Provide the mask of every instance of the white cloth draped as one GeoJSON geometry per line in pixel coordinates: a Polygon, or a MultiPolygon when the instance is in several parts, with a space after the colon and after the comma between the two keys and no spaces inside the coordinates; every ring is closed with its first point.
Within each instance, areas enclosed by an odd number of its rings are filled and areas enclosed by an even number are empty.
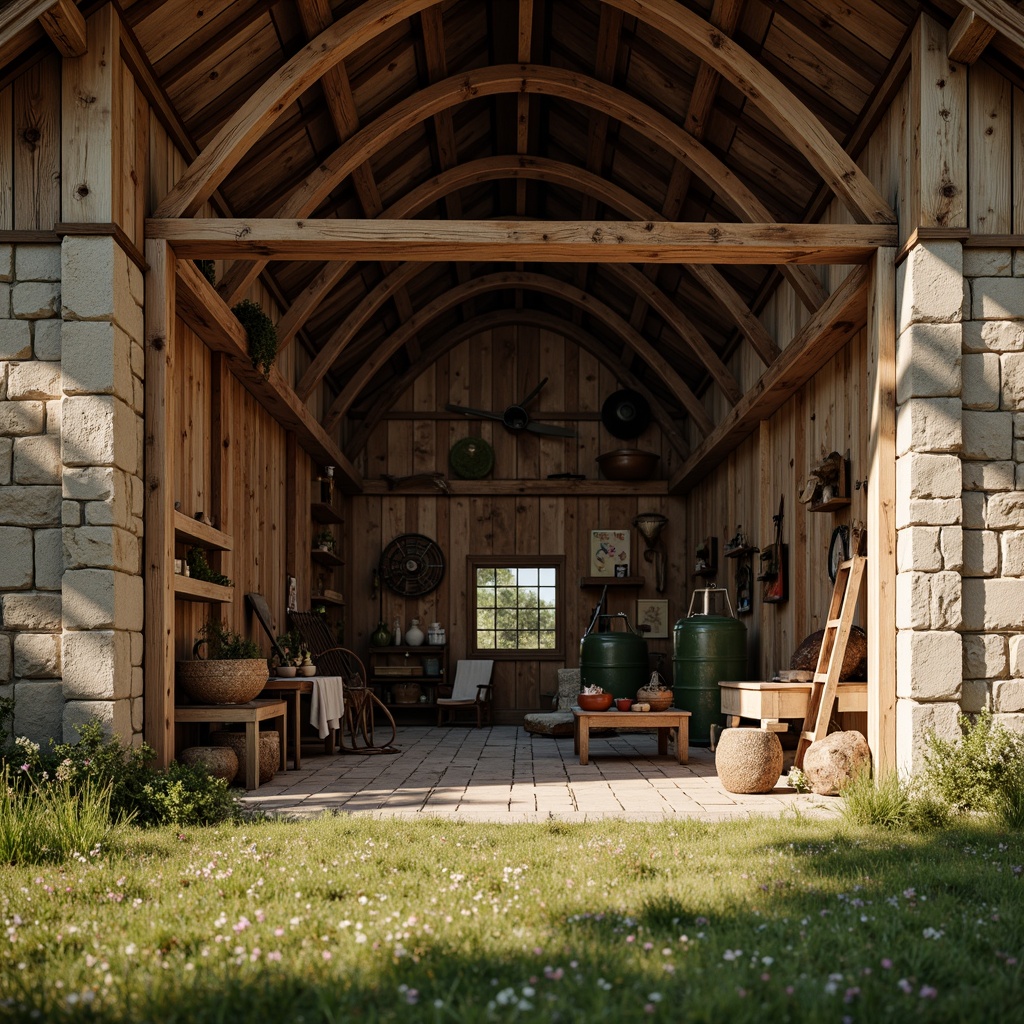
{"type": "Polygon", "coordinates": [[[313,685],[311,697],[310,724],[317,729],[320,739],[326,738],[331,730],[341,728],[343,709],[343,681],[341,676],[315,676],[310,679],[313,685]]]}

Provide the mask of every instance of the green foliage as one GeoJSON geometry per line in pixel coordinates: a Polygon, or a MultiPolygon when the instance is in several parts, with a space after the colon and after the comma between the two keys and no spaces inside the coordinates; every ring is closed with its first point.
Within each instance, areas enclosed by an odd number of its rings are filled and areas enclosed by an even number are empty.
{"type": "Polygon", "coordinates": [[[999,787],[994,796],[992,809],[995,819],[1004,827],[1017,831],[1024,830],[1024,761],[1017,760],[1003,778],[999,787]]]}
{"type": "Polygon", "coordinates": [[[298,631],[292,630],[277,637],[277,644],[284,652],[286,657],[282,664],[298,666],[307,663],[310,656],[309,650],[298,631]]]}
{"type": "Polygon", "coordinates": [[[237,806],[224,779],[213,777],[202,765],[188,765],[172,762],[166,772],[156,773],[142,788],[146,799],[139,807],[139,824],[146,825],[174,824],[180,826],[209,825],[229,819],[234,816],[237,806]]]}
{"type": "Polygon", "coordinates": [[[10,746],[15,708],[15,700],[11,698],[0,698],[0,756],[7,752],[10,746]]]}
{"type": "Polygon", "coordinates": [[[959,717],[963,736],[957,741],[946,741],[931,733],[924,757],[923,782],[957,812],[990,811],[1005,782],[1017,768],[1017,764],[1024,755],[1024,739],[995,723],[991,712],[985,711],[976,716],[973,722],[966,716],[959,717]]]}
{"type": "Polygon", "coordinates": [[[314,540],[315,547],[320,548],[325,548],[329,551],[334,552],[336,541],[333,532],[328,528],[323,528],[317,534],[314,540]]]}
{"type": "Polygon", "coordinates": [[[195,265],[211,285],[216,285],[216,280],[215,261],[211,260],[195,260],[195,265]]]}
{"type": "Polygon", "coordinates": [[[111,812],[112,783],[99,784],[88,778],[79,785],[68,777],[35,781],[25,769],[5,764],[0,775],[0,789],[6,792],[8,798],[0,800],[0,864],[36,864],[67,861],[71,856],[83,861],[98,856],[101,851],[119,845],[132,817],[123,816],[115,822],[111,812]],[[23,778],[12,778],[13,772],[20,772],[23,778]]]}
{"type": "Polygon", "coordinates": [[[202,645],[206,645],[206,658],[213,660],[230,660],[257,659],[261,657],[261,651],[255,642],[231,630],[220,620],[210,619],[200,628],[198,638],[194,646],[194,652],[202,645]]]}
{"type": "Polygon", "coordinates": [[[198,547],[191,547],[186,554],[191,578],[197,579],[225,586],[233,586],[232,581],[226,576],[213,570],[208,561],[205,549],[198,547]]]}
{"type": "Polygon", "coordinates": [[[265,376],[269,375],[270,369],[276,356],[278,343],[276,327],[270,317],[253,301],[245,299],[233,307],[233,312],[246,331],[248,342],[248,352],[254,367],[261,369],[265,376]]]}
{"type": "Polygon", "coordinates": [[[903,780],[893,771],[877,785],[869,771],[864,771],[842,789],[843,817],[852,824],[873,826],[892,831],[925,831],[944,827],[949,822],[949,813],[945,805],[930,794],[918,792],[912,784],[903,780]]]}

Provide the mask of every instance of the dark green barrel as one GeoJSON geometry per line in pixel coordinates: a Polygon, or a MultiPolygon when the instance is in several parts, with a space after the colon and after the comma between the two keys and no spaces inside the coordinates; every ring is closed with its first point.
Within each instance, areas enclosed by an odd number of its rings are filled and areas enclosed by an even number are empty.
{"type": "Polygon", "coordinates": [[[675,707],[691,712],[689,731],[690,744],[709,745],[711,725],[721,723],[720,681],[745,679],[747,672],[746,627],[732,616],[709,615],[692,615],[679,620],[674,628],[673,686],[675,707]]]}
{"type": "Polygon", "coordinates": [[[623,632],[590,632],[581,640],[580,659],[580,672],[581,686],[596,685],[617,697],[635,698],[637,690],[646,684],[650,677],[647,640],[630,630],[627,622],[627,630],[623,632]]]}

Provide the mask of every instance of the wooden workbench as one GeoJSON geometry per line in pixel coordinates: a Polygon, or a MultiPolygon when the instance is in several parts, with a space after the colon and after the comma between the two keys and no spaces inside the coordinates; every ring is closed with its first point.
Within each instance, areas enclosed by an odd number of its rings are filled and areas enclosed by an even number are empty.
{"type": "Polygon", "coordinates": [[[579,755],[580,765],[589,764],[589,733],[592,725],[602,728],[657,728],[658,754],[667,756],[669,732],[676,729],[677,758],[680,764],[688,763],[688,735],[690,712],[674,708],[653,712],[618,711],[613,709],[605,711],[585,711],[578,707],[573,707],[574,725],[574,751],[579,755]]]}
{"type": "MultiPolygon", "coordinates": [[[[745,681],[721,681],[720,686],[722,714],[728,716],[730,726],[737,726],[741,718],[760,720],[761,729],[784,733],[788,727],[783,719],[804,719],[811,687],[809,682],[745,681]]],[[[837,712],[867,712],[867,682],[843,682],[837,686],[837,712]]]]}

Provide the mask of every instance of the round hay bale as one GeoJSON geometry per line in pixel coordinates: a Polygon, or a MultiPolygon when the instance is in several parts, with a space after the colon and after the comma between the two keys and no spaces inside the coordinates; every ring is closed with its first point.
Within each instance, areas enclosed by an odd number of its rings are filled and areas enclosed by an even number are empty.
{"type": "MultiPolygon", "coordinates": [[[[259,781],[261,785],[270,782],[276,773],[280,764],[280,740],[277,731],[261,731],[259,735],[259,781]]],[[[234,780],[244,785],[247,775],[247,763],[245,747],[245,733],[220,730],[211,733],[210,739],[214,745],[228,747],[235,753],[238,763],[238,769],[234,780]]]]}
{"type": "Polygon", "coordinates": [[[819,795],[834,795],[839,793],[846,784],[854,779],[863,771],[870,769],[871,761],[870,749],[864,736],[859,731],[843,731],[833,733],[811,744],[805,752],[803,770],[812,791],[819,795]]]}
{"type": "Polygon", "coordinates": [[[178,759],[181,764],[190,765],[200,764],[214,777],[223,779],[231,783],[237,774],[239,765],[237,756],[232,748],[225,746],[196,746],[183,749],[178,759]]]}
{"type": "MultiPolygon", "coordinates": [[[[840,681],[863,680],[867,678],[867,637],[865,631],[860,627],[853,625],[847,646],[840,675],[840,681]]],[[[825,630],[820,630],[811,634],[803,640],[791,658],[790,669],[815,672],[825,630]]]]}
{"type": "Polygon", "coordinates": [[[749,728],[729,728],[722,731],[717,743],[715,755],[716,769],[723,786],[728,792],[740,794],[767,793],[774,789],[779,781],[783,764],[783,755],[780,742],[776,734],[765,730],[749,728]]]}

